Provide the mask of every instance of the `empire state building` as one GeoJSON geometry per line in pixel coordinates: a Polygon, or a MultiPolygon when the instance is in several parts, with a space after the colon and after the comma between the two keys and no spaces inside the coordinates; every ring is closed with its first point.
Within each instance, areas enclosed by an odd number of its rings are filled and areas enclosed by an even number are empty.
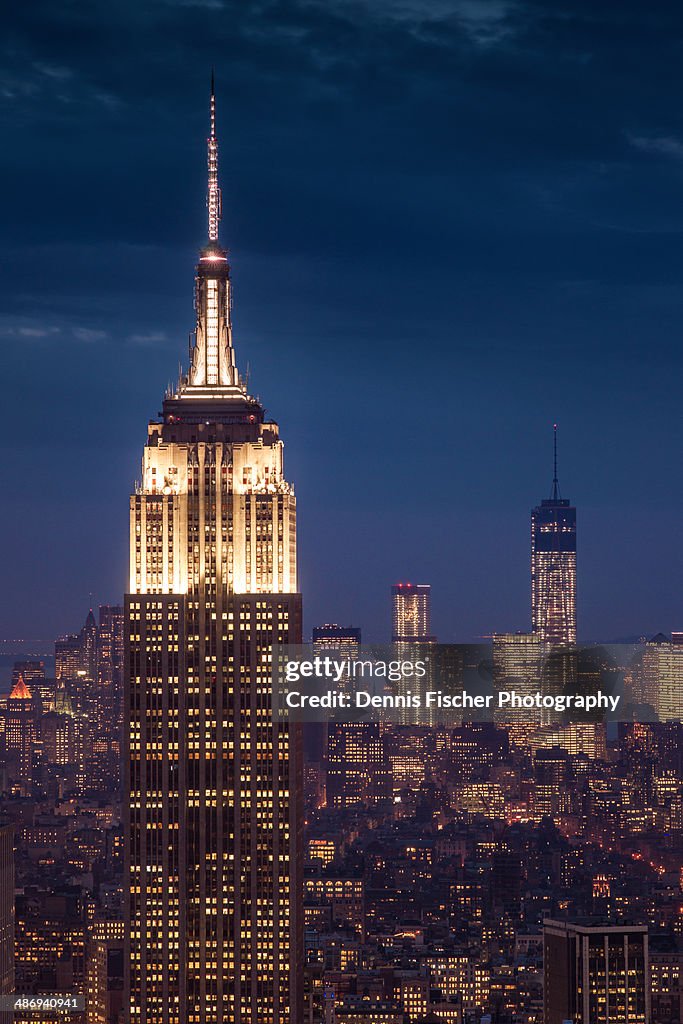
{"type": "Polygon", "coordinates": [[[218,241],[222,199],[218,184],[214,94],[212,85],[208,164],[208,239],[198,258],[195,283],[196,325],[188,373],[166,395],[159,418],[150,421],[142,463],[142,479],[130,501],[130,592],[126,598],[126,881],[128,949],[126,981],[130,1024],[298,1023],[301,1018],[302,935],[301,876],[301,752],[299,732],[272,715],[271,645],[301,642],[301,598],[297,592],[295,496],[283,470],[283,446],[278,430],[238,373],[232,341],[232,292],[228,254],[218,241]]]}

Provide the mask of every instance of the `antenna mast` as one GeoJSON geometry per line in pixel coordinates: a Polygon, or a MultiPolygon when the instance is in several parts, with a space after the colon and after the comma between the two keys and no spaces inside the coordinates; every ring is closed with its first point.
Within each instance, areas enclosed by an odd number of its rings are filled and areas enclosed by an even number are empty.
{"type": "Polygon", "coordinates": [[[216,135],[214,73],[212,68],[211,81],[210,114],[210,132],[207,142],[208,180],[207,205],[208,209],[208,237],[210,242],[217,243],[218,239],[219,223],[222,211],[221,192],[218,183],[218,145],[216,135]]]}
{"type": "Polygon", "coordinates": [[[559,499],[558,475],[557,466],[557,431],[558,427],[556,422],[553,426],[554,471],[553,480],[553,488],[552,497],[555,502],[559,499]]]}

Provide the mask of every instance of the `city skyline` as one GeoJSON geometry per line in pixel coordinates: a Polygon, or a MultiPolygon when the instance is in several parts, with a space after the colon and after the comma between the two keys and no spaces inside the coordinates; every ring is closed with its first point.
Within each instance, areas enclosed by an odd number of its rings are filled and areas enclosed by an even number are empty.
{"type": "Polygon", "coordinates": [[[679,407],[683,319],[683,128],[675,99],[683,93],[683,14],[590,0],[549,8],[535,0],[184,0],[55,5],[11,9],[0,46],[1,190],[12,200],[0,226],[0,340],[4,340],[4,583],[0,600],[0,1019],[88,1024],[683,1024],[683,624],[680,607],[682,481],[674,468],[683,430],[679,407]]]}
{"type": "Polygon", "coordinates": [[[198,113],[210,64],[229,95],[226,193],[245,355],[264,394],[279,394],[273,414],[289,423],[293,472],[305,502],[302,565],[309,622],[359,620],[368,639],[384,634],[386,580],[426,579],[433,585],[435,634],[466,641],[489,631],[527,629],[527,509],[549,481],[547,431],[556,420],[563,430],[563,475],[581,515],[580,634],[602,639],[678,628],[680,482],[668,467],[681,441],[675,382],[681,359],[678,114],[682,72],[671,43],[681,17],[627,5],[600,11],[619,39],[619,48],[581,4],[543,23],[532,4],[467,7],[446,1],[435,9],[391,2],[379,13],[361,5],[291,5],[291,26],[276,13],[259,21],[255,5],[217,4],[196,17],[195,51],[180,77],[168,61],[184,34],[181,7],[168,3],[154,26],[142,11],[135,21],[145,57],[115,68],[101,56],[104,42],[121,31],[121,9],[80,14],[91,44],[74,51],[68,37],[74,13],[45,10],[30,26],[19,9],[8,14],[16,48],[5,55],[3,187],[17,198],[2,226],[6,257],[4,332],[8,378],[21,383],[7,395],[6,474],[16,480],[31,466],[15,499],[4,504],[3,530],[12,538],[1,615],[5,635],[27,635],[27,610],[42,636],[67,632],[90,592],[115,603],[124,588],[125,539],[117,504],[136,472],[140,433],[136,410],[156,401],[151,381],[171,377],[189,324],[183,288],[196,235],[199,154],[203,132],[198,113]],[[418,376],[428,389],[418,432],[402,418],[418,376]],[[76,527],[74,491],[87,467],[90,515],[76,527]],[[407,66],[425,90],[402,87],[395,107],[392,89],[407,66]],[[357,372],[353,388],[330,388],[341,363],[357,372]],[[79,424],[89,418],[98,423],[98,461],[79,424]],[[448,450],[423,444],[423,434],[448,436],[448,450]],[[452,50],[450,63],[430,34],[438,30],[452,50]],[[654,73],[655,60],[673,84],[665,91],[654,73]],[[319,524],[324,520],[339,540],[332,550],[319,524]],[[380,426],[398,414],[401,427],[385,433],[380,426]],[[53,52],[39,24],[62,42],[53,52]],[[49,495],[51,530],[41,527],[49,495]],[[341,60],[342,38],[355,57],[341,60]],[[570,68],[586,76],[579,90],[570,68]]]}

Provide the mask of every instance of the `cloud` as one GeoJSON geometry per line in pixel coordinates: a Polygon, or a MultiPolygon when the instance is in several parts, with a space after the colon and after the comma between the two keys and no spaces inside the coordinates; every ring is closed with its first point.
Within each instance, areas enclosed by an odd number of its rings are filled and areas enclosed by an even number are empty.
{"type": "Polygon", "coordinates": [[[16,329],[16,333],[20,336],[33,338],[46,337],[61,333],[61,328],[52,326],[50,327],[35,327],[23,326],[16,329]]]}
{"type": "Polygon", "coordinates": [[[74,72],[69,68],[36,62],[34,68],[47,78],[59,81],[64,81],[74,77],[74,72]]]}
{"type": "Polygon", "coordinates": [[[663,155],[679,160],[683,160],[683,141],[673,136],[658,136],[654,137],[636,136],[629,135],[628,140],[632,146],[645,152],[663,155]]]}
{"type": "Polygon", "coordinates": [[[108,337],[107,332],[103,330],[80,327],[74,327],[72,330],[72,334],[78,341],[91,342],[103,340],[108,337]]]}
{"type": "Polygon", "coordinates": [[[128,336],[128,340],[133,343],[143,345],[154,344],[164,342],[167,340],[167,334],[163,331],[151,331],[147,333],[135,333],[128,336]]]}
{"type": "Polygon", "coordinates": [[[509,16],[517,6],[508,0],[430,0],[426,3],[422,0],[337,0],[337,10],[350,12],[364,8],[366,14],[379,21],[391,21],[410,29],[418,29],[423,26],[438,23],[455,23],[467,33],[473,41],[482,44],[492,44],[512,32],[509,16]]]}
{"type": "Polygon", "coordinates": [[[7,337],[29,338],[34,339],[51,337],[61,333],[61,328],[55,325],[45,325],[21,323],[19,324],[5,323],[0,326],[0,336],[7,337]]]}

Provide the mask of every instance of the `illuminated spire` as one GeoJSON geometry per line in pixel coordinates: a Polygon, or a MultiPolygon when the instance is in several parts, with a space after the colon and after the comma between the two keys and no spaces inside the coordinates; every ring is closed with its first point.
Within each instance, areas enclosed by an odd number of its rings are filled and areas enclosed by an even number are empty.
{"type": "Polygon", "coordinates": [[[236,366],[232,343],[230,270],[227,251],[218,242],[219,223],[221,216],[221,192],[218,182],[218,147],[216,135],[216,120],[214,78],[212,72],[210,103],[210,133],[208,139],[208,243],[201,249],[197,268],[195,290],[196,327],[191,352],[191,362],[187,382],[189,388],[233,389],[236,397],[244,393],[236,366]]]}
{"type": "Polygon", "coordinates": [[[217,243],[219,231],[219,224],[221,217],[221,193],[218,183],[218,145],[215,128],[215,101],[214,74],[212,68],[211,81],[210,112],[210,132],[207,142],[208,178],[207,204],[208,210],[208,242],[217,243]]]}
{"type": "Polygon", "coordinates": [[[557,423],[553,424],[554,437],[553,441],[554,445],[554,471],[553,482],[552,501],[558,501],[559,497],[558,472],[557,469],[557,423]]]}

